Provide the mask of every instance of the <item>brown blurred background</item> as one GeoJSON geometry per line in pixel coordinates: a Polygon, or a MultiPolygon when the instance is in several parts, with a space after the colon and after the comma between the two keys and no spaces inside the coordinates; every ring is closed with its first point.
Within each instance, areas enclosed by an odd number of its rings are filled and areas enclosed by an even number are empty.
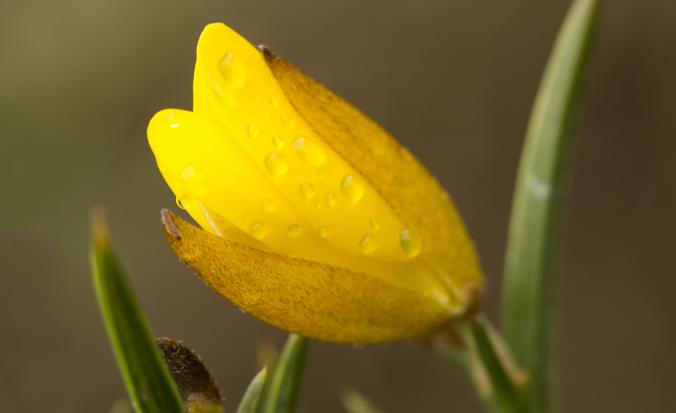
{"type": "MultiPolygon", "coordinates": [[[[190,108],[195,43],[203,25],[216,20],[228,23],[255,43],[264,43],[372,115],[428,165],[454,197],[477,244],[489,280],[485,304],[489,317],[497,321],[500,278],[513,183],[526,122],[546,58],[569,1],[516,0],[500,1],[452,0],[284,1],[262,0],[166,1],[0,0],[0,187],[0,410],[10,412],[106,412],[116,399],[126,396],[101,324],[92,291],[88,263],[88,210],[97,203],[109,207],[114,241],[156,333],[181,339],[200,353],[216,375],[231,412],[256,369],[256,347],[261,342],[281,343],[285,335],[234,308],[205,287],[168,251],[159,228],[159,210],[175,201],[160,177],[145,138],[146,122],[155,111],[167,107],[190,108]]],[[[607,1],[589,74],[578,132],[561,275],[561,347],[563,398],[568,412],[676,412],[676,361],[674,241],[676,234],[676,3],[667,0],[607,1]]],[[[337,396],[346,388],[358,388],[390,412],[480,412],[471,389],[454,369],[420,343],[403,343],[358,349],[313,343],[301,396],[303,412],[342,412],[337,396]]]]}

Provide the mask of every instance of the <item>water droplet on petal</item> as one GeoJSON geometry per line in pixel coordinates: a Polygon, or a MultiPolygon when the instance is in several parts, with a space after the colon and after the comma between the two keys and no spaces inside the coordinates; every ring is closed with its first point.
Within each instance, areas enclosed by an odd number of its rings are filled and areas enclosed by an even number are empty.
{"type": "Polygon", "coordinates": [[[369,223],[371,231],[374,233],[378,232],[380,230],[381,226],[380,222],[375,218],[371,218],[369,223]]]}
{"type": "Polygon", "coordinates": [[[285,142],[284,141],[280,136],[276,135],[272,137],[272,142],[278,150],[280,150],[285,146],[285,142]]]}
{"type": "Polygon", "coordinates": [[[352,175],[347,175],[342,179],[340,184],[341,190],[343,194],[346,198],[352,202],[357,202],[363,195],[363,187],[357,183],[352,175]]]}
{"type": "Polygon", "coordinates": [[[267,231],[265,225],[260,221],[256,221],[251,225],[250,230],[251,235],[255,238],[260,240],[261,239],[266,235],[267,231]]]}
{"type": "Polygon", "coordinates": [[[306,181],[301,184],[300,188],[300,192],[303,199],[308,200],[314,197],[315,196],[315,192],[314,185],[311,183],[306,181]]]}
{"type": "Polygon", "coordinates": [[[207,76],[209,84],[210,84],[211,88],[216,95],[217,97],[221,98],[225,96],[225,92],[220,84],[212,77],[210,73],[207,76]]]}
{"type": "Polygon", "coordinates": [[[270,199],[265,199],[262,204],[264,211],[269,213],[274,211],[275,210],[275,206],[274,201],[273,201],[270,199]]]}
{"type": "MultiPolygon", "coordinates": [[[[206,220],[210,227],[213,232],[214,233],[219,236],[222,236],[222,232],[221,229],[214,218],[209,212],[205,206],[202,202],[198,202],[198,204],[203,215],[205,220],[206,220]]],[[[219,220],[222,221],[222,218],[219,220]]]]}
{"type": "Polygon", "coordinates": [[[238,89],[244,86],[246,78],[246,71],[242,61],[231,52],[227,52],[218,63],[218,70],[225,81],[233,88],[238,89]]]}
{"type": "Polygon", "coordinates": [[[328,192],[325,196],[325,200],[326,204],[330,207],[335,207],[337,202],[335,193],[331,192],[328,192]]]}
{"type": "Polygon", "coordinates": [[[236,97],[234,93],[226,93],[226,91],[221,83],[213,77],[211,73],[207,73],[207,79],[208,83],[211,89],[214,93],[216,97],[225,107],[230,109],[234,107],[236,102],[236,97]]]}
{"type": "Polygon", "coordinates": [[[280,115],[280,121],[282,124],[284,126],[288,128],[293,128],[294,124],[292,120],[288,117],[284,115],[280,115]]]}
{"type": "Polygon", "coordinates": [[[288,169],[288,166],[279,153],[275,152],[271,152],[265,159],[265,165],[267,169],[273,177],[280,177],[285,174],[288,169]]]}
{"type": "Polygon", "coordinates": [[[177,115],[175,112],[170,112],[169,114],[168,112],[166,119],[169,127],[175,129],[179,127],[180,125],[177,115]]]}
{"type": "Polygon", "coordinates": [[[311,143],[307,142],[306,138],[301,136],[295,139],[292,145],[297,154],[304,160],[310,164],[314,166],[320,166],[324,164],[326,160],[326,158],[322,150],[311,143]]]}
{"type": "Polygon", "coordinates": [[[302,232],[302,227],[299,225],[290,225],[287,230],[287,235],[288,233],[289,237],[294,238],[298,237],[302,232]]]}
{"type": "Polygon", "coordinates": [[[206,193],[206,189],[203,182],[202,175],[198,169],[192,165],[188,165],[181,173],[181,177],[186,184],[191,193],[199,197],[204,195],[206,193]]]}
{"type": "Polygon", "coordinates": [[[318,232],[320,237],[323,238],[328,238],[328,231],[327,227],[323,226],[319,228],[318,232]]]}
{"type": "Polygon", "coordinates": [[[292,145],[293,145],[294,150],[298,151],[298,152],[306,150],[305,149],[305,138],[303,137],[299,137],[294,140],[292,145]]]}
{"type": "Polygon", "coordinates": [[[184,192],[186,193],[182,193],[176,197],[176,205],[180,208],[184,210],[186,210],[190,207],[195,206],[195,202],[199,203],[199,201],[195,198],[194,198],[193,194],[189,192],[184,192]]]}
{"type": "Polygon", "coordinates": [[[414,236],[408,228],[404,228],[400,233],[400,242],[402,249],[406,254],[410,258],[417,256],[420,252],[422,246],[420,239],[414,236]]]}
{"type": "Polygon", "coordinates": [[[271,96],[269,98],[269,103],[271,107],[275,108],[279,106],[279,103],[275,97],[271,96]]]}
{"type": "Polygon", "coordinates": [[[184,181],[189,182],[187,183],[193,182],[197,179],[197,175],[198,173],[193,165],[189,165],[182,171],[181,176],[184,181]]]}
{"type": "Polygon", "coordinates": [[[376,248],[376,246],[371,236],[367,234],[361,238],[359,245],[360,250],[363,254],[368,255],[374,252],[376,248]]]}
{"type": "Polygon", "coordinates": [[[252,138],[255,138],[259,133],[259,128],[254,124],[250,123],[247,127],[247,131],[248,135],[252,138]]]}

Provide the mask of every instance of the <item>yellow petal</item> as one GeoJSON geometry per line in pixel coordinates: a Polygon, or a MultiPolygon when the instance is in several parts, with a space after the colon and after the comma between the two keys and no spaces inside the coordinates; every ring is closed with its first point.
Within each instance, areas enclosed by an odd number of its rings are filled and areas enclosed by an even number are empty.
{"type": "MultiPolygon", "coordinates": [[[[183,206],[204,229],[223,238],[239,261],[222,251],[210,258],[201,248],[200,261],[189,264],[223,295],[260,318],[294,332],[335,341],[378,341],[417,336],[432,330],[471,307],[482,284],[479,266],[466,231],[448,196],[429,173],[412,156],[372,120],[286,62],[266,51],[262,52],[223,24],[212,24],[206,27],[198,43],[195,71],[193,112],[172,109],[159,112],[151,121],[148,130],[149,141],[163,176],[183,206]],[[311,308],[300,304],[260,306],[254,297],[272,293],[274,283],[291,284],[304,300],[325,300],[322,315],[305,314],[311,308]],[[244,257],[280,266],[267,272],[261,285],[249,286],[226,279],[236,272],[258,279],[244,257]],[[227,261],[228,269],[219,274],[214,256],[227,261]],[[393,294],[368,304],[370,294],[393,294]],[[350,309],[347,316],[339,316],[343,308],[350,309]],[[331,327],[309,325],[317,321],[331,327]],[[337,284],[332,290],[328,278],[337,284]],[[309,284],[299,287],[299,279],[309,284]]],[[[276,298],[283,304],[285,294],[276,298]]]]}
{"type": "MultiPolygon", "coordinates": [[[[386,202],[353,167],[323,141],[321,132],[308,125],[292,106],[268,68],[260,52],[239,35],[222,24],[213,24],[206,27],[198,44],[194,83],[194,113],[210,118],[226,130],[259,169],[267,172],[291,207],[298,211],[316,234],[322,228],[326,228],[328,234],[327,241],[339,249],[355,255],[364,254],[383,260],[406,260],[408,253],[401,247],[400,234],[406,227],[394,213],[386,202]],[[379,230],[374,231],[374,221],[379,230]]],[[[307,242],[306,247],[312,249],[312,244],[307,242]]]]}
{"type": "MultiPolygon", "coordinates": [[[[399,262],[378,261],[358,251],[352,253],[334,247],[330,241],[340,235],[349,232],[349,225],[337,226],[322,223],[323,227],[316,230],[299,209],[283,195],[265,172],[255,164],[230,136],[227,130],[198,114],[192,112],[171,109],[158,112],[151,120],[148,129],[150,144],[158,160],[160,171],[182,206],[205,228],[215,234],[243,244],[292,256],[371,273],[412,288],[444,290],[433,277],[421,277],[417,279],[410,275],[419,271],[419,261],[399,262]],[[328,233],[322,235],[321,228],[325,228],[328,233]]],[[[333,209],[326,211],[328,222],[341,212],[333,209]]]]}
{"type": "Polygon", "coordinates": [[[373,343],[428,336],[443,327],[451,315],[450,309],[431,296],[384,282],[377,277],[257,249],[239,244],[198,229],[166,210],[163,214],[165,234],[171,249],[211,287],[236,305],[275,326],[311,338],[335,342],[354,343],[373,343]]]}

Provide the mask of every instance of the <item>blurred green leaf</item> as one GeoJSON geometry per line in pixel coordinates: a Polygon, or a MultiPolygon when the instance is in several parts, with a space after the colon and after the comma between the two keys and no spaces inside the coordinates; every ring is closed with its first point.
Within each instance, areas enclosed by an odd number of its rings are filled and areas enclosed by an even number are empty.
{"type": "Polygon", "coordinates": [[[126,398],[124,399],[116,400],[111,407],[109,411],[109,413],[133,413],[133,411],[132,407],[127,399],[126,398]]]}
{"type": "Polygon", "coordinates": [[[302,337],[290,333],[285,346],[264,387],[263,396],[259,409],[259,413],[294,413],[302,377],[308,340],[302,337]]]}
{"type": "Polygon", "coordinates": [[[255,413],[257,412],[263,390],[267,377],[267,368],[263,368],[253,379],[249,385],[237,409],[236,413],[255,413]]]}
{"type": "Polygon", "coordinates": [[[146,322],[120,265],[109,243],[104,220],[100,216],[93,221],[94,239],[91,251],[91,260],[95,289],[104,323],[126,387],[136,411],[142,413],[181,413],[185,411],[180,396],[146,322]]]}
{"type": "Polygon", "coordinates": [[[342,399],[347,413],[383,413],[380,409],[376,407],[374,403],[369,400],[360,393],[352,390],[345,393],[342,399]]]}
{"type": "Polygon", "coordinates": [[[550,412],[555,398],[553,381],[556,369],[553,362],[552,337],[554,322],[556,283],[555,272],[563,188],[565,183],[567,162],[571,145],[571,132],[577,98],[580,92],[583,74],[597,23],[600,5],[600,0],[575,0],[563,24],[547,66],[534,106],[521,159],[514,197],[505,266],[503,300],[503,324],[505,335],[517,361],[528,370],[531,382],[533,411],[544,413],[550,412]]]}
{"type": "Polygon", "coordinates": [[[189,413],[222,413],[223,411],[221,395],[215,381],[205,365],[196,353],[179,341],[168,338],[157,338],[156,342],[162,353],[171,375],[178,388],[183,402],[189,413]]]}

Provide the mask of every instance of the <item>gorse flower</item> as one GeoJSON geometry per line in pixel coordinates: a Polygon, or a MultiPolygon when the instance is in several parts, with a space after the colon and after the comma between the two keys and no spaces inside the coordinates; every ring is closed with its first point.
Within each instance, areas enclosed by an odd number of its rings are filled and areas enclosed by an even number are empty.
{"type": "Polygon", "coordinates": [[[463,225],[446,193],[426,170],[375,122],[285,61],[264,49],[259,50],[221,23],[206,26],[197,46],[193,112],[168,108],[155,115],[148,126],[148,138],[163,177],[177,197],[177,201],[206,231],[199,229],[168,213],[164,217],[170,247],[209,285],[239,307],[276,326],[309,337],[338,342],[370,343],[431,335],[473,305],[482,283],[478,262],[463,225]]]}

